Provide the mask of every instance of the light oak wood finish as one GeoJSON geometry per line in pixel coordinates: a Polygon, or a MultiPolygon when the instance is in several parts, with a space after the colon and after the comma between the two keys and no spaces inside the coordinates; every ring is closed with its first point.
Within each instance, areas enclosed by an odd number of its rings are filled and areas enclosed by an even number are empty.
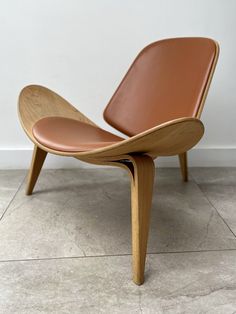
{"type": "Polygon", "coordinates": [[[208,93],[212,80],[213,76],[215,71],[216,65],[218,61],[220,49],[218,42],[214,41],[216,48],[215,58],[214,59],[212,65],[207,82],[206,86],[205,87],[201,101],[196,115],[196,118],[200,119],[208,93]]]}
{"type": "Polygon", "coordinates": [[[80,112],[68,102],[54,92],[44,87],[36,85],[31,85],[24,88],[20,94],[18,105],[19,118],[23,128],[28,136],[35,146],[31,166],[29,173],[26,194],[31,194],[36,182],[47,154],[48,153],[64,156],[72,157],[89,163],[120,167],[126,169],[130,176],[131,186],[132,239],[133,273],[133,281],[139,285],[143,283],[150,217],[150,212],[154,175],[154,159],[160,156],[164,156],[179,155],[180,163],[184,182],[188,180],[187,157],[187,151],[197,144],[203,135],[204,131],[204,127],[201,121],[199,120],[216,64],[219,52],[218,44],[216,42],[217,48],[216,56],[212,65],[196,116],[192,117],[181,117],[158,125],[128,138],[107,146],[84,151],[61,151],[53,149],[42,144],[34,137],[32,129],[36,122],[45,117],[66,117],[96,126],[92,121],[80,112]]]}
{"type": "Polygon", "coordinates": [[[150,211],[152,200],[153,186],[155,170],[153,161],[151,157],[147,156],[133,156],[132,158],[133,170],[131,176],[131,192],[132,224],[132,250],[133,262],[132,260],[133,268],[133,280],[137,285],[141,285],[144,281],[144,275],[146,254],[148,238],[150,217],[150,211]]]}
{"type": "Polygon", "coordinates": [[[145,264],[150,221],[150,213],[152,200],[155,171],[154,159],[147,155],[124,155],[115,160],[107,161],[95,160],[91,161],[91,159],[86,161],[95,164],[120,167],[126,170],[130,177],[131,187],[131,217],[132,239],[132,258],[133,278],[133,282],[138,285],[141,285],[144,281],[145,264]]]}
{"type": "Polygon", "coordinates": [[[36,85],[31,85],[24,88],[21,92],[19,96],[18,108],[19,118],[22,126],[29,138],[34,142],[36,142],[32,132],[32,128],[37,121],[45,117],[57,116],[70,118],[84,122],[92,125],[96,125],[67,101],[57,94],[48,89],[48,88],[36,85]]]}
{"type": "Polygon", "coordinates": [[[188,172],[187,157],[187,152],[183,152],[185,153],[179,154],[179,159],[180,165],[183,181],[186,182],[188,181],[188,172]]]}
{"type": "Polygon", "coordinates": [[[47,151],[43,150],[36,145],[35,144],[34,149],[31,164],[29,174],[28,172],[28,177],[26,191],[26,195],[31,195],[38,178],[39,175],[44,162],[47,155],[47,151]]]}

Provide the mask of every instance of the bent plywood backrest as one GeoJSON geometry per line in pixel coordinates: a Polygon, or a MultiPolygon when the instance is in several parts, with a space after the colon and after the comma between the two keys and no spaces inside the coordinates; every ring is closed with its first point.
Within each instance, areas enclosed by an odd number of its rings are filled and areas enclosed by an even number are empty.
{"type": "Polygon", "coordinates": [[[142,50],[133,63],[104,111],[104,119],[111,125],[120,131],[130,136],[132,136],[170,120],[183,117],[199,117],[206,95],[218,56],[218,46],[216,42],[211,39],[205,38],[175,38],[173,39],[167,39],[156,42],[148,46],[142,50]]]}

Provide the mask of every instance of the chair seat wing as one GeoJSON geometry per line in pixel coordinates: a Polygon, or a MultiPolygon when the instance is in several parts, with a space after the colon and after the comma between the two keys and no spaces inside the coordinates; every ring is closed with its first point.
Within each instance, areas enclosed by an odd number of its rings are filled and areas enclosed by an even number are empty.
{"type": "Polygon", "coordinates": [[[67,101],[57,94],[51,90],[45,87],[37,85],[29,85],[24,88],[21,92],[19,96],[18,103],[18,112],[20,121],[24,130],[31,140],[35,142],[34,137],[32,131],[34,124],[39,120],[46,117],[51,117],[55,116],[69,118],[84,122],[94,126],[96,125],[67,101]]]}
{"type": "Polygon", "coordinates": [[[77,155],[79,159],[87,159],[91,158],[105,160],[114,159],[118,156],[129,154],[148,154],[154,158],[158,156],[169,156],[179,154],[190,149],[198,143],[204,133],[204,127],[201,121],[196,118],[180,118],[162,124],[158,126],[134,136],[106,147],[87,152],[82,152],[77,155]]]}
{"type": "Polygon", "coordinates": [[[123,139],[113,134],[99,128],[90,120],[60,96],[45,87],[35,85],[31,85],[23,89],[19,97],[19,114],[22,125],[27,134],[34,143],[44,150],[58,155],[71,156],[84,160],[113,160],[127,154],[135,154],[133,153],[147,154],[153,157],[174,155],[188,150],[194,146],[201,138],[204,132],[204,127],[201,121],[196,118],[185,117],[169,121],[127,139],[123,139]],[[78,140],[78,150],[74,147],[72,149],[67,149],[63,142],[57,144],[60,146],[54,146],[47,144],[47,141],[39,141],[39,137],[34,134],[35,127],[41,121],[55,117],[79,122],[80,134],[78,131],[78,139],[81,138],[81,144],[78,140]],[[90,137],[87,143],[83,138],[88,129],[94,129],[94,140],[90,137]],[[104,134],[106,140],[102,142],[97,134],[98,130],[104,134]],[[65,147],[62,149],[57,147],[65,147]]]}

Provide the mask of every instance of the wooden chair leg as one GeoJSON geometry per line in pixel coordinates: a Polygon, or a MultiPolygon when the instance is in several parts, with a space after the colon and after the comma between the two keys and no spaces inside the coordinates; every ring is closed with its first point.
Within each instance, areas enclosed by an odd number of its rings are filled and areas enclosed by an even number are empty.
{"type": "Polygon", "coordinates": [[[28,176],[28,179],[26,191],[26,195],[31,195],[33,190],[36,183],[42,167],[47,154],[47,152],[43,150],[36,145],[35,144],[34,149],[31,164],[28,176]]]}
{"type": "Polygon", "coordinates": [[[187,182],[188,180],[188,172],[187,157],[187,152],[183,152],[185,153],[179,154],[179,159],[181,170],[183,181],[187,182]]]}
{"type": "Polygon", "coordinates": [[[130,167],[129,169],[132,175],[131,184],[131,200],[132,232],[132,253],[133,275],[133,280],[135,284],[140,285],[144,282],[144,276],[147,245],[149,229],[151,203],[152,203],[153,186],[155,170],[154,163],[151,157],[147,156],[132,156],[132,170],[130,167]]]}

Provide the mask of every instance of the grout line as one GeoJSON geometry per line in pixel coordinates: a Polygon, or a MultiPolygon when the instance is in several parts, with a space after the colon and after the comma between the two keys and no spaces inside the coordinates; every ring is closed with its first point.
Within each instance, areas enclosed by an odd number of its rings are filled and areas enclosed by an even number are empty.
{"type": "Polygon", "coordinates": [[[219,212],[218,210],[208,197],[207,195],[202,189],[193,176],[191,175],[192,178],[195,183],[203,194],[210,204],[216,211],[218,215],[228,228],[234,236],[236,239],[236,235],[230,227],[223,217],[219,212]]]}
{"type": "Polygon", "coordinates": [[[12,198],[6,207],[6,208],[0,218],[0,223],[6,213],[11,204],[15,198],[17,194],[21,188],[23,184],[24,183],[27,176],[27,172],[26,174],[23,178],[22,181],[16,191],[12,198]]]}
{"type": "MultiPolygon", "coordinates": [[[[126,256],[132,256],[132,254],[130,253],[126,253],[122,254],[118,254],[112,255],[113,254],[100,255],[96,255],[76,256],[57,257],[41,258],[32,258],[26,259],[0,260],[0,263],[15,262],[22,262],[41,261],[60,260],[78,259],[95,258],[117,257],[126,256]]],[[[208,253],[213,252],[236,251],[236,249],[214,249],[210,250],[203,250],[183,251],[179,251],[167,252],[163,251],[159,252],[148,252],[147,255],[154,255],[179,254],[198,253],[208,253]]]]}

